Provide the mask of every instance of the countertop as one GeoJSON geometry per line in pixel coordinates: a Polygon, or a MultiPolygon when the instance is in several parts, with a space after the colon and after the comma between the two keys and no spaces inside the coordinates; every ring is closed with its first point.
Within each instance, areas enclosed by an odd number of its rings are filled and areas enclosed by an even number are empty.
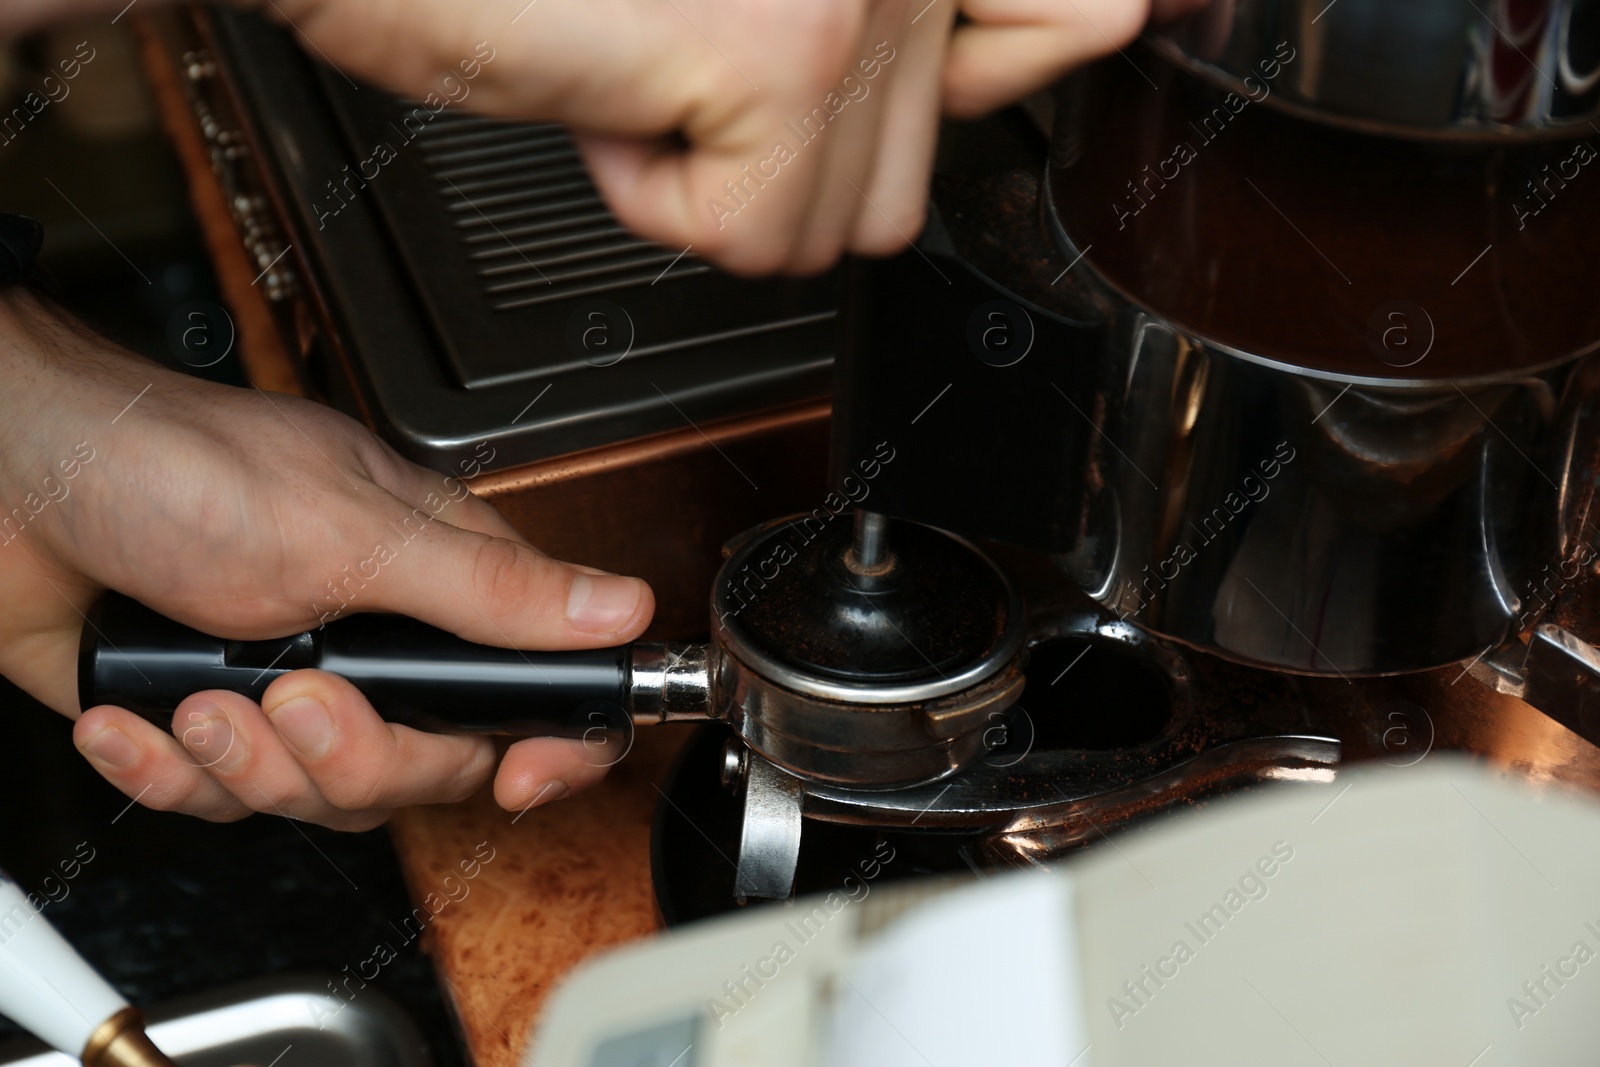
{"type": "Polygon", "coordinates": [[[689,732],[671,726],[638,731],[633,747],[601,784],[579,795],[519,814],[500,810],[486,789],[464,804],[407,809],[390,824],[413,900],[442,902],[451,890],[461,899],[441,908],[426,941],[447,996],[453,998],[469,1054],[477,1067],[513,1067],[520,1061],[541,1007],[559,979],[586,958],[612,946],[654,933],[658,924],[650,877],[650,830],[653,811],[673,758],[689,732]],[[480,863],[470,883],[460,875],[480,863]]]}

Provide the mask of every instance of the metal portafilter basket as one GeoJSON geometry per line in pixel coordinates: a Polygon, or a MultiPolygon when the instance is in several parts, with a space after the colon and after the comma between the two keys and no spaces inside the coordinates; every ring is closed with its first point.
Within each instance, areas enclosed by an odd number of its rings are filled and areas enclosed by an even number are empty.
{"type": "Polygon", "coordinates": [[[725,721],[759,755],[795,777],[836,785],[879,789],[920,784],[951,774],[983,755],[983,729],[1022,693],[1025,634],[1021,600],[1004,573],[972,544],[931,528],[884,518],[859,512],[854,530],[807,515],[774,522],[740,535],[727,547],[711,600],[710,644],[636,644],[600,650],[537,652],[481,646],[407,617],[359,614],[292,637],[259,641],[233,641],[201,634],[118,594],[106,594],[89,612],[79,653],[80,705],[117,704],[168,728],[179,701],[200,690],[227,689],[259,701],[273,680],[295,669],[317,668],[340,675],[356,686],[386,720],[429,731],[608,739],[644,723],[725,721]]]}

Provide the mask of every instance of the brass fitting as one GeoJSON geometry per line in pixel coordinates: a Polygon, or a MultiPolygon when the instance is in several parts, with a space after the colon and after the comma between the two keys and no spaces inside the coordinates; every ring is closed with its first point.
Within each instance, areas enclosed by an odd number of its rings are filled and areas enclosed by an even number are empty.
{"type": "Polygon", "coordinates": [[[121,1010],[96,1027],[85,1046],[80,1059],[85,1067],[177,1067],[174,1063],[154,1046],[144,1031],[142,1014],[135,1008],[130,1006],[121,1010]]]}

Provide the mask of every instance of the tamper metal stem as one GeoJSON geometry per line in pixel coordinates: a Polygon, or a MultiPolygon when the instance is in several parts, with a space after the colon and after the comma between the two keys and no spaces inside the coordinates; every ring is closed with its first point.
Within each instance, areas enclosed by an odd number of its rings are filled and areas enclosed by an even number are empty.
{"type": "Polygon", "coordinates": [[[856,510],[853,542],[845,555],[845,565],[853,573],[864,576],[880,576],[892,568],[896,559],[888,544],[889,517],[884,514],[862,510],[856,510]]]}

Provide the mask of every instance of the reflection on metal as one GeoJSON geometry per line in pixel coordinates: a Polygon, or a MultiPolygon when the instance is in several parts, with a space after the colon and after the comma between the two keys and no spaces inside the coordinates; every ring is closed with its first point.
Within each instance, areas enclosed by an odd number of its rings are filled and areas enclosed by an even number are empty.
{"type": "Polygon", "coordinates": [[[175,1067],[172,1061],[152,1044],[144,1029],[142,1016],[139,1010],[130,1006],[123,1009],[99,1025],[90,1036],[81,1054],[83,1067],[175,1067]]]}
{"type": "Polygon", "coordinates": [[[708,715],[718,718],[718,709],[713,706],[707,664],[707,645],[649,645],[639,644],[634,646],[629,666],[629,701],[632,718],[636,725],[684,721],[704,721],[708,715]]]}
{"type": "Polygon", "coordinates": [[[1370,130],[1459,139],[1513,135],[1532,136],[1582,132],[1600,110],[1600,21],[1585,0],[1535,0],[1519,4],[1461,2],[1457,0],[1344,0],[1331,4],[1283,0],[1214,0],[1195,13],[1157,30],[1151,40],[1161,52],[1244,95],[1260,95],[1263,79],[1275,85],[1271,103],[1330,121],[1370,130]]]}
{"type": "MultiPolygon", "coordinates": [[[[1254,685],[1254,698],[1275,709],[1278,719],[1298,718],[1294,696],[1262,688],[1264,676],[1212,660],[1204,660],[1205,676],[1197,681],[1190,658],[1166,641],[1087,607],[1060,616],[1037,635],[1039,643],[1061,640],[1086,643],[1097,656],[1119,659],[1118,692],[1131,699],[1135,671],[1162,679],[1171,712],[1157,735],[1140,743],[1095,749],[1070,747],[1047,738],[1031,743],[1025,760],[1016,765],[986,759],[945,780],[911,788],[887,790],[845,788],[812,781],[805,783],[805,814],[813,820],[895,829],[924,829],[979,833],[989,860],[1048,859],[1097,835],[1094,825],[1106,828],[1226,789],[1263,781],[1328,782],[1341,760],[1342,742],[1328,734],[1278,732],[1253,721],[1230,694],[1236,685],[1254,685]]],[[[1034,678],[1035,689],[1049,690],[1048,678],[1034,678]]],[[[1057,708],[1037,714],[1042,721],[1063,710],[1057,708]]],[[[1103,716],[1113,709],[1097,707],[1088,710],[1103,716]]]]}
{"type": "Polygon", "coordinates": [[[806,515],[770,523],[735,539],[712,590],[711,686],[716,707],[756,754],[805,779],[866,788],[893,788],[941,779],[983,757],[992,713],[1007,709],[1022,692],[1027,628],[1021,597],[1007,574],[973,544],[918,524],[901,523],[885,534],[881,517],[869,516],[854,533],[840,523],[824,528],[806,515]],[[858,549],[881,562],[866,570],[854,565],[858,549]],[[951,599],[957,588],[971,594],[958,607],[951,599]]]}
{"type": "MultiPolygon", "coordinates": [[[[150,1010],[147,1031],[154,1044],[182,1064],[272,1064],[292,1045],[294,1051],[284,1062],[300,1067],[432,1067],[433,1060],[416,1025],[383,992],[369,988],[348,1002],[332,994],[329,974],[276,976],[188,998],[150,1010]]],[[[40,1042],[25,1038],[0,1047],[0,1067],[70,1067],[78,1061],[62,1053],[42,1050],[40,1042]]]]}
{"type": "Polygon", "coordinates": [[[856,512],[854,542],[844,562],[855,573],[865,575],[878,575],[893,565],[893,555],[889,548],[887,534],[889,522],[888,516],[858,508],[856,512]]]}
{"type": "Polygon", "coordinates": [[[986,839],[985,850],[991,862],[1044,862],[1103,836],[1102,823],[1128,808],[1150,807],[1158,809],[1258,782],[1332,784],[1341,758],[1341,743],[1332,737],[1287,735],[1252,739],[1218,747],[1155,776],[1109,792],[1085,798],[1069,798],[1064,791],[1058,804],[1022,811],[1002,831],[986,839]]]}
{"type": "Polygon", "coordinates": [[[1093,441],[1094,489],[1084,503],[1086,538],[1063,562],[1072,578],[1112,611],[1143,627],[1244,663],[1297,673],[1354,676],[1421,670],[1466,661],[1507,638],[1518,610],[1515,589],[1555,551],[1554,501],[1563,459],[1536,446],[1570,438],[1583,415],[1579,403],[1556,404],[1565,368],[1485,385],[1385,386],[1321,380],[1292,369],[1215,352],[1196,376],[1193,344],[1146,313],[1127,306],[1098,376],[1105,419],[1093,441]]]}
{"type": "Polygon", "coordinates": [[[1168,750],[1165,765],[1159,753],[1072,750],[1034,751],[1027,760],[1026,775],[980,764],[945,782],[909,790],[880,791],[852,790],[810,783],[806,787],[807,816],[826,821],[887,827],[987,831],[1003,836],[1038,835],[1053,842],[1052,852],[1095,835],[1089,820],[1120,818],[1118,811],[1135,805],[1153,812],[1174,804],[1255,781],[1278,780],[1330,781],[1341,756],[1340,740],[1328,736],[1287,734],[1249,738],[1223,743],[1190,757],[1168,750]]]}
{"type": "Polygon", "coordinates": [[[744,806],[735,892],[737,897],[747,899],[786,899],[792,892],[799,855],[802,821],[802,786],[798,779],[758,757],[750,757],[744,783],[744,806]]]}
{"type": "Polygon", "coordinates": [[[1524,689],[1518,696],[1550,717],[1593,743],[1600,744],[1600,650],[1557,625],[1546,623],[1536,627],[1530,637],[1523,675],[1524,689]]]}

